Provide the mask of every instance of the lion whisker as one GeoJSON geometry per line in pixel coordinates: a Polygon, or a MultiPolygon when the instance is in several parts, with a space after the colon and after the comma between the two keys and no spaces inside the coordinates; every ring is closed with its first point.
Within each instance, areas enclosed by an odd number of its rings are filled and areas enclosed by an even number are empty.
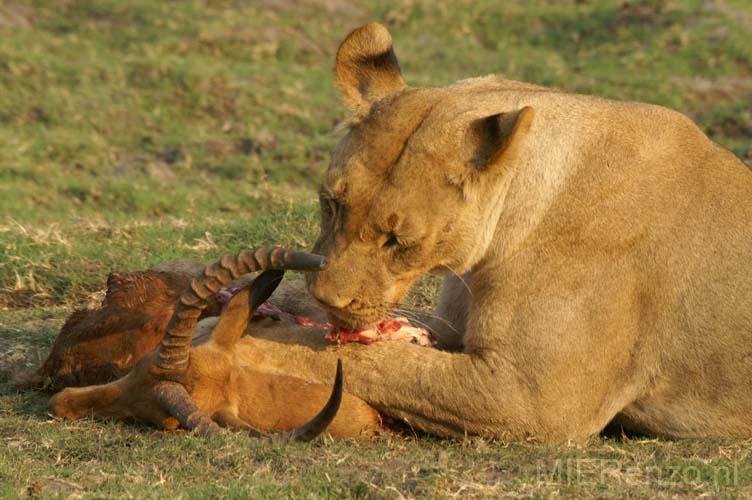
{"type": "Polygon", "coordinates": [[[451,322],[440,316],[428,311],[416,311],[397,306],[393,310],[393,312],[401,314],[407,317],[412,321],[430,330],[428,323],[422,320],[427,317],[438,320],[455,333],[459,334],[460,333],[451,322]]]}
{"type": "Polygon", "coordinates": [[[443,264],[439,267],[443,267],[450,271],[453,275],[457,277],[466,289],[470,296],[472,297],[473,295],[472,291],[470,287],[462,276],[458,273],[450,266],[446,264],[443,264]]]}

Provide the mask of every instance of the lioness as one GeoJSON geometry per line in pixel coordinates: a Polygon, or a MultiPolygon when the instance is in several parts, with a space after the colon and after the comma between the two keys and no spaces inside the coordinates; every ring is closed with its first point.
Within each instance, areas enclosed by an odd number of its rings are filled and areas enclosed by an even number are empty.
{"type": "Polygon", "coordinates": [[[533,438],[542,441],[582,440],[615,420],[627,430],[674,437],[752,434],[752,173],[733,154],[708,139],[686,116],[663,107],[571,94],[492,76],[463,80],[444,88],[414,88],[404,83],[387,29],[370,23],[352,32],[338,48],[335,81],[354,117],[336,150],[320,190],[322,229],[314,250],[327,258],[327,269],[308,275],[308,289],[335,322],[356,328],[376,321],[394,306],[417,277],[430,272],[448,272],[432,324],[445,350],[426,349],[403,343],[381,343],[366,347],[354,345],[322,352],[258,340],[258,367],[327,384],[335,357],[344,359],[347,390],[387,414],[402,418],[418,429],[441,435],[483,434],[513,440],[533,438]]]}

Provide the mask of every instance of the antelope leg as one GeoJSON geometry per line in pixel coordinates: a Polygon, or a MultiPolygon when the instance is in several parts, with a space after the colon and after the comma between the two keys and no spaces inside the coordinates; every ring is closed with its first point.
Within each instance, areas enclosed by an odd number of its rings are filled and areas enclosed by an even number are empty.
{"type": "Polygon", "coordinates": [[[284,440],[308,441],[312,440],[325,431],[336,415],[342,399],[343,385],[342,364],[338,358],[334,385],[328,401],[319,413],[308,422],[299,427],[278,436],[284,440]]]}
{"type": "MultiPolygon", "coordinates": [[[[288,251],[280,247],[270,249],[261,248],[244,250],[234,255],[225,255],[218,261],[204,268],[201,274],[193,279],[188,287],[181,295],[157,351],[158,358],[151,370],[152,374],[163,380],[181,381],[188,366],[190,349],[193,330],[202,310],[207,307],[207,298],[216,294],[219,289],[230,281],[250,272],[275,269],[319,270],[324,268],[326,264],[325,257],[299,252],[288,251]]],[[[272,280],[273,286],[262,286],[256,300],[264,300],[269,296],[263,294],[268,290],[269,295],[274,289],[276,280],[272,280]]]]}
{"type": "Polygon", "coordinates": [[[247,289],[243,289],[235,295],[225,307],[211,334],[211,341],[215,344],[223,348],[231,351],[236,342],[239,340],[245,331],[253,312],[249,304],[249,299],[250,291],[247,289]]]}
{"type": "Polygon", "coordinates": [[[212,342],[229,350],[242,336],[255,309],[269,298],[281,281],[284,274],[280,269],[262,272],[253,282],[249,289],[244,289],[232,298],[223,311],[217,324],[212,333],[212,342]]]}
{"type": "Polygon", "coordinates": [[[338,360],[337,370],[333,389],[328,401],[319,413],[306,423],[287,432],[275,435],[267,435],[258,431],[246,422],[237,416],[235,412],[225,406],[214,413],[213,418],[220,426],[236,430],[246,431],[253,437],[266,437],[271,440],[288,441],[311,441],[324,432],[336,415],[340,405],[342,397],[343,381],[341,360],[338,360]]]}
{"type": "Polygon", "coordinates": [[[263,437],[264,435],[236,415],[233,411],[226,407],[224,407],[215,412],[212,418],[219,426],[233,430],[248,432],[251,437],[263,437]]]}

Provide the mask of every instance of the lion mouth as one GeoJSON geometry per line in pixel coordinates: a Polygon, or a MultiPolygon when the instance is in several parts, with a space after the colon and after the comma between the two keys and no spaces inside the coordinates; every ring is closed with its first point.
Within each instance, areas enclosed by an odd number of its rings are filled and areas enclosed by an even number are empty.
{"type": "MultiPolygon", "coordinates": [[[[408,317],[388,316],[388,309],[371,316],[373,318],[368,321],[345,310],[335,310],[325,306],[319,302],[320,306],[327,316],[328,323],[320,323],[309,317],[296,315],[285,311],[269,303],[263,303],[255,311],[255,316],[272,318],[278,320],[284,319],[292,323],[303,326],[329,330],[324,338],[341,346],[353,342],[361,343],[367,345],[384,340],[398,340],[407,341],[418,345],[432,347],[436,345],[436,340],[430,332],[422,327],[412,326],[408,317]]],[[[225,303],[244,287],[240,286],[229,286],[221,289],[216,294],[217,300],[221,303],[225,303]]],[[[370,312],[377,312],[374,308],[370,312]]]]}
{"type": "Polygon", "coordinates": [[[405,341],[425,347],[434,347],[437,343],[432,334],[423,327],[411,325],[410,320],[405,317],[385,317],[376,323],[372,323],[363,328],[342,327],[342,323],[335,323],[336,317],[328,313],[330,323],[319,323],[308,317],[300,316],[284,311],[273,305],[264,303],[256,310],[256,314],[261,317],[267,317],[279,320],[284,319],[298,325],[328,330],[324,338],[339,345],[345,345],[353,342],[367,345],[385,340],[400,341],[405,341]]]}
{"type": "MultiPolygon", "coordinates": [[[[344,318],[330,310],[325,310],[329,323],[320,323],[309,317],[296,315],[285,311],[269,303],[263,303],[255,310],[255,316],[272,318],[278,320],[286,320],[297,325],[328,330],[324,338],[339,345],[343,345],[353,342],[361,343],[367,345],[384,340],[390,340],[407,341],[422,346],[432,347],[436,345],[436,341],[432,334],[424,328],[419,326],[412,326],[409,319],[405,317],[380,316],[375,322],[353,321],[353,317],[344,318]]],[[[230,297],[239,291],[242,287],[226,287],[217,292],[217,299],[223,303],[230,297]]]]}
{"type": "Polygon", "coordinates": [[[357,318],[349,314],[343,317],[342,312],[336,313],[329,309],[325,309],[326,314],[329,321],[334,328],[353,331],[366,330],[374,327],[377,323],[377,321],[366,321],[361,318],[357,318]]]}

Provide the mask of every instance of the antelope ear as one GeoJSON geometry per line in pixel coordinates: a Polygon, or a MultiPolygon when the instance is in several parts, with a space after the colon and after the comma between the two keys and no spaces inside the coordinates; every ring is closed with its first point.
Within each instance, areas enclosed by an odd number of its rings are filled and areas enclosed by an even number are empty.
{"type": "Polygon", "coordinates": [[[343,98],[346,104],[355,115],[361,117],[366,115],[373,103],[400,90],[406,86],[401,74],[397,59],[393,50],[391,35],[385,27],[377,23],[369,23],[351,32],[338,49],[336,60],[336,85],[343,94],[343,98]]]}
{"type": "Polygon", "coordinates": [[[467,137],[467,143],[470,150],[470,165],[480,171],[502,171],[505,165],[515,158],[520,145],[528,134],[531,126],[534,114],[534,109],[528,106],[513,112],[499,113],[475,120],[469,127],[467,137]]]}

